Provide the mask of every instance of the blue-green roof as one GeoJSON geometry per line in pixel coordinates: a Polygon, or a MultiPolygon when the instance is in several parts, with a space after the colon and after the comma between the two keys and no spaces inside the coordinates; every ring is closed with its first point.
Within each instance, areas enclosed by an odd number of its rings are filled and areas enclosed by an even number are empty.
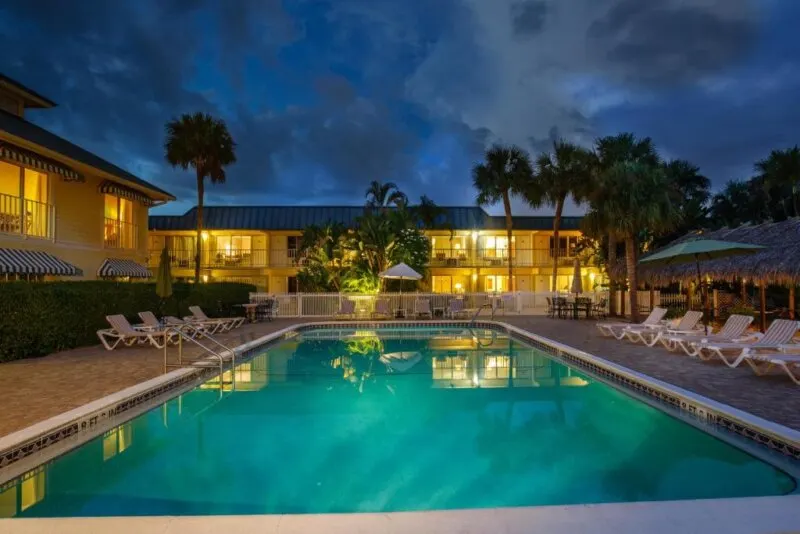
{"type": "MultiPolygon", "coordinates": [[[[364,214],[364,206],[203,206],[204,228],[210,230],[301,230],[311,225],[323,225],[330,222],[340,223],[349,227],[354,226],[357,218],[364,214]]],[[[489,229],[505,229],[505,220],[503,216],[491,216],[480,207],[472,206],[463,207],[444,207],[447,222],[456,230],[489,229]]],[[[181,215],[153,215],[149,217],[149,230],[166,231],[184,231],[196,229],[197,220],[195,207],[181,215]]],[[[513,221],[514,230],[547,230],[553,228],[553,216],[514,216],[513,221]]],[[[579,230],[582,217],[563,217],[560,225],[563,230],[579,230]]]]}

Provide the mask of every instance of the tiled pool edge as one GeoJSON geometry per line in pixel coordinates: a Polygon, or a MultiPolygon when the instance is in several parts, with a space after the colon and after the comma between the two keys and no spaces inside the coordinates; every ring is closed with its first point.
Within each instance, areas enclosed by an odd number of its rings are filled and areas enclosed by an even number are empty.
{"type": "MultiPolygon", "coordinates": [[[[604,378],[624,388],[669,404],[685,413],[727,429],[797,460],[800,460],[800,433],[791,429],[618,365],[593,355],[509,324],[497,321],[478,321],[474,327],[503,331],[547,353],[604,378]]],[[[65,440],[88,432],[112,418],[154,399],[182,389],[214,374],[214,367],[202,364],[177,370],[136,385],[0,438],[0,485],[10,478],[3,473],[6,467],[65,440]]],[[[322,328],[348,328],[367,329],[393,327],[468,327],[466,321],[386,321],[378,322],[338,321],[334,322],[312,322],[293,325],[238,346],[233,349],[237,359],[244,357],[270,343],[290,337],[304,330],[322,328]]]]}

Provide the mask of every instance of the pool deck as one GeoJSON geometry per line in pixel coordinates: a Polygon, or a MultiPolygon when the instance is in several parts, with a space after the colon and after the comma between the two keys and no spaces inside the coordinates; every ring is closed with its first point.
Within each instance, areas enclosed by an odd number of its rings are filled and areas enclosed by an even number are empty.
{"type": "MultiPolygon", "coordinates": [[[[497,319],[587,352],[631,369],[800,431],[800,389],[784,375],[757,377],[748,368],[730,369],[721,364],[703,362],[659,348],[648,348],[599,336],[593,322],[552,319],[540,316],[500,315],[497,319]]],[[[163,351],[154,348],[140,347],[109,351],[99,345],[70,350],[39,358],[0,364],[0,388],[3,392],[3,408],[0,412],[0,437],[123,389],[160,375],[163,370],[163,351]]],[[[218,338],[225,343],[234,346],[292,325],[313,322],[308,319],[280,319],[267,323],[248,324],[218,338]]],[[[200,348],[186,344],[184,350],[188,357],[199,352],[200,348]]],[[[173,348],[169,352],[174,358],[177,350],[173,348]]]]}

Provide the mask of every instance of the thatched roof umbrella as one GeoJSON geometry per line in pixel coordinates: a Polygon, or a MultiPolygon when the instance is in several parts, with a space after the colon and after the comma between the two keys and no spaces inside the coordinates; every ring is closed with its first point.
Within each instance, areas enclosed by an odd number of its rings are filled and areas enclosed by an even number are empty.
{"type": "MultiPolygon", "coordinates": [[[[736,280],[751,280],[760,285],[763,311],[764,289],[767,284],[790,286],[790,306],[793,311],[794,286],[800,285],[800,218],[792,218],[784,221],[742,225],[738,227],[692,232],[674,241],[670,245],[697,239],[709,239],[747,243],[764,246],[764,250],[750,256],[720,259],[704,262],[704,272],[714,279],[732,282],[736,280]]],[[[642,265],[639,271],[641,280],[658,285],[665,285],[674,281],[690,281],[697,275],[691,265],[676,265],[648,268],[642,265]]],[[[612,270],[624,271],[623,265],[612,266],[612,270]]]]}

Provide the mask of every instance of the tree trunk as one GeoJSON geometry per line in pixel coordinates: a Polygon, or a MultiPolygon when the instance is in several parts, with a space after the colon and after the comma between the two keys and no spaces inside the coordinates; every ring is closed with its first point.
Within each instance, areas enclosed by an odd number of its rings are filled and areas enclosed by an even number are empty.
{"type": "Polygon", "coordinates": [[[508,258],[508,285],[509,291],[514,292],[513,271],[512,244],[512,231],[513,225],[511,211],[510,197],[508,191],[504,191],[503,195],[503,199],[505,214],[507,234],[508,258]]]}
{"type": "Polygon", "coordinates": [[[630,314],[632,322],[639,323],[639,311],[637,303],[637,293],[638,289],[637,285],[636,260],[636,241],[634,236],[628,235],[625,240],[626,267],[628,279],[629,291],[630,314]]]}
{"type": "Polygon", "coordinates": [[[617,240],[615,235],[609,235],[608,240],[608,251],[607,260],[608,264],[607,269],[607,273],[609,281],[609,315],[614,317],[617,313],[616,298],[616,281],[615,276],[612,275],[612,267],[616,264],[617,258],[617,240]]]}
{"type": "Polygon", "coordinates": [[[195,266],[195,284],[200,284],[201,259],[203,222],[203,209],[204,187],[204,179],[199,170],[198,169],[197,182],[198,203],[197,208],[197,226],[196,243],[195,266]]]}
{"type": "Polygon", "coordinates": [[[797,186],[793,184],[792,191],[792,196],[793,212],[794,210],[793,216],[796,217],[800,216],[800,212],[798,209],[797,186]]]}
{"type": "Polygon", "coordinates": [[[563,209],[564,199],[560,198],[556,205],[553,227],[553,238],[554,242],[553,253],[553,267],[552,290],[554,294],[557,292],[557,275],[558,271],[559,249],[560,248],[559,239],[560,222],[563,209]]]}

